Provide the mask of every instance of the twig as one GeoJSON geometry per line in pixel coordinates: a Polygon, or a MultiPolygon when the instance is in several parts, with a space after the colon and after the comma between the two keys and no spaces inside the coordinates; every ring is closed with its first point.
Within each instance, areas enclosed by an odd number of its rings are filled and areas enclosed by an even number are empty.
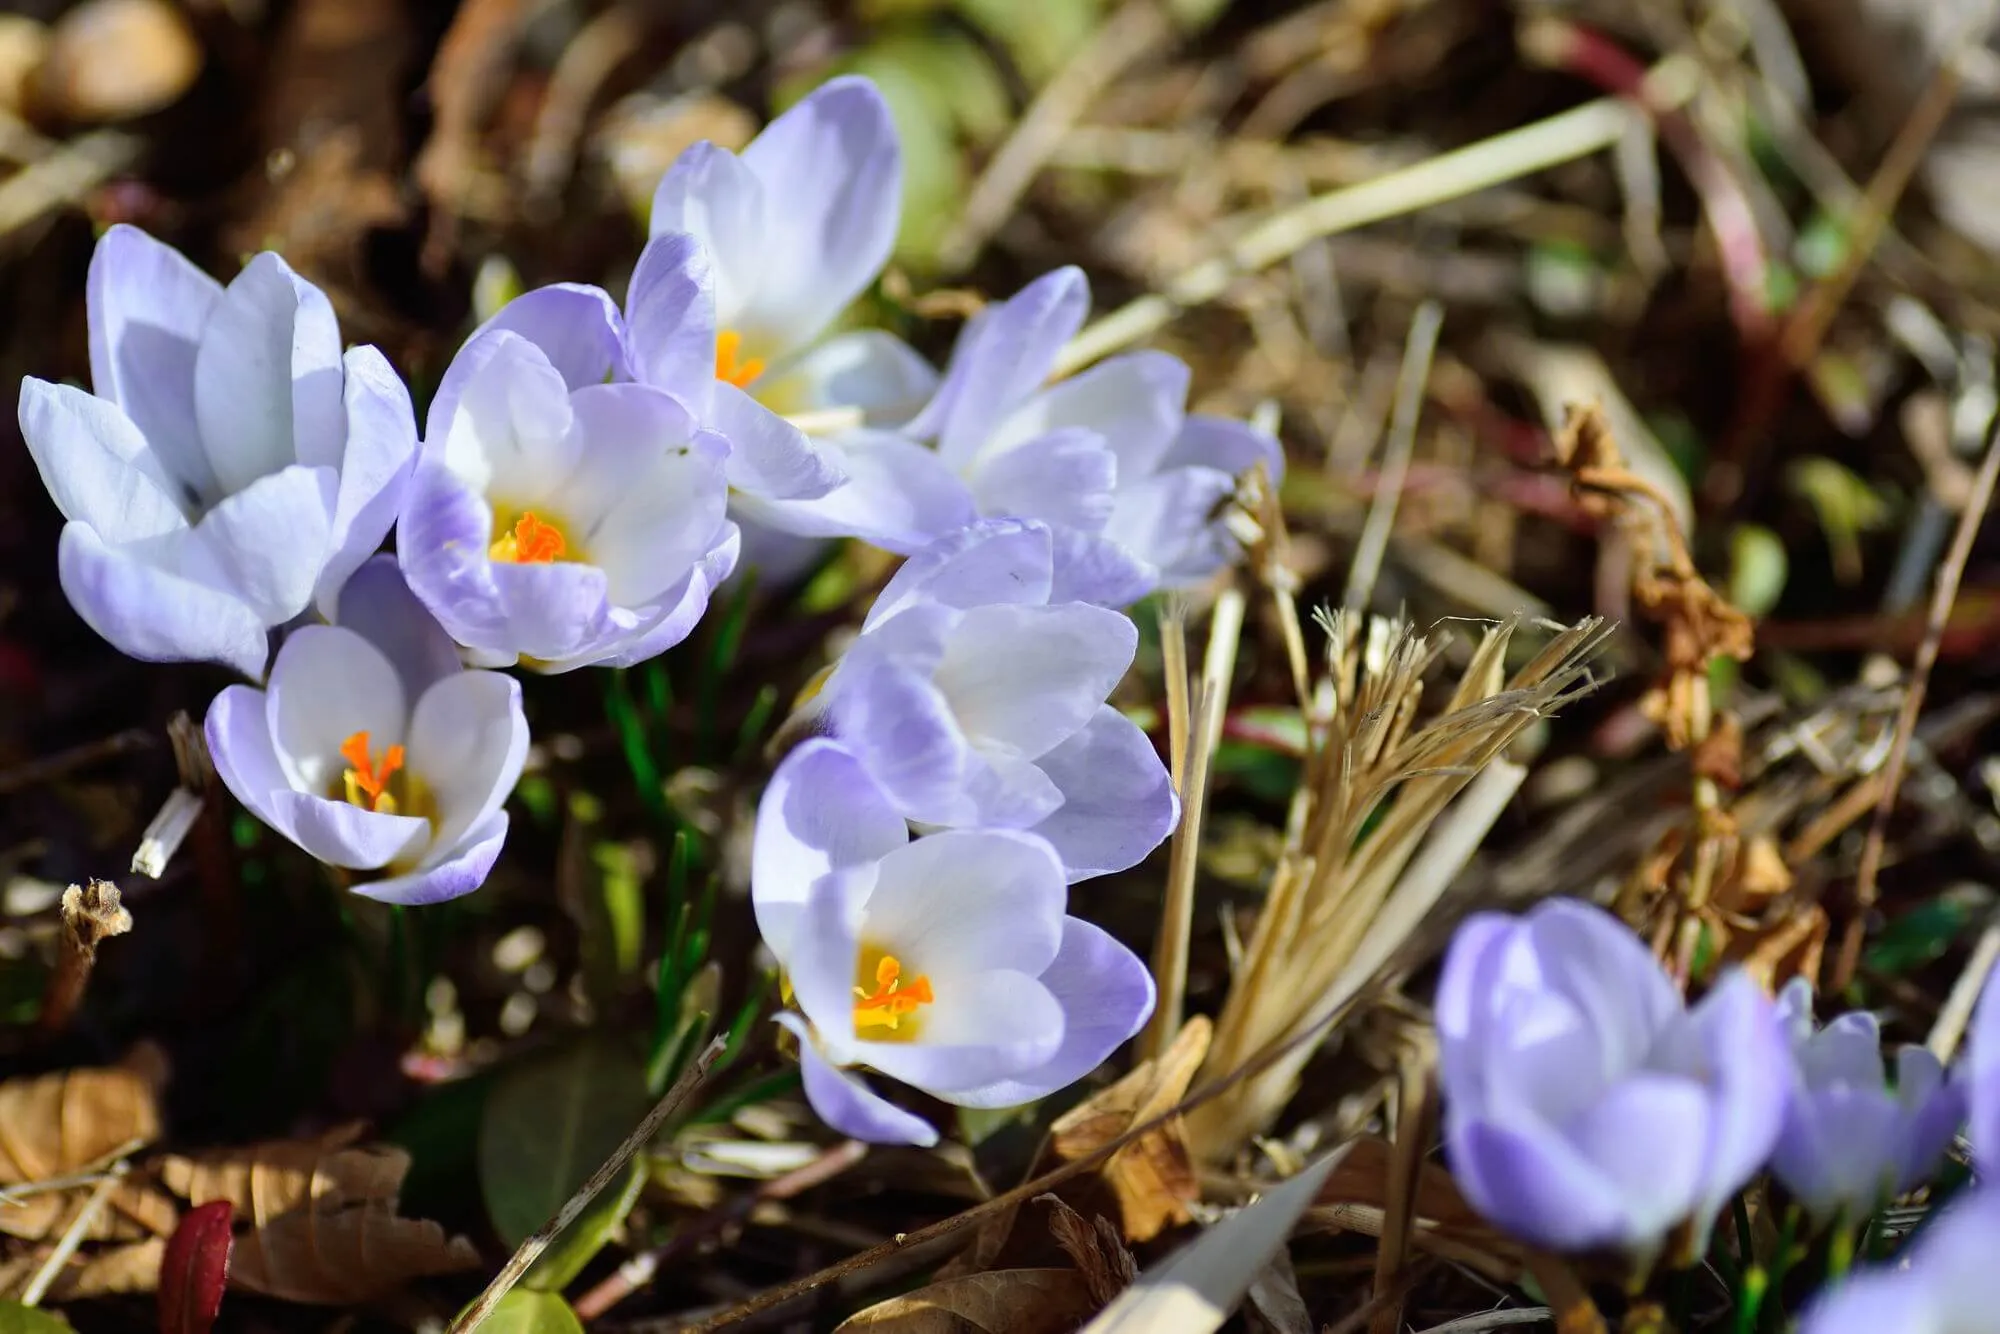
{"type": "Polygon", "coordinates": [[[122,131],[97,130],[74,139],[53,154],[19,170],[0,184],[0,239],[4,239],[51,210],[77,202],[109,178],[128,168],[139,156],[142,140],[122,131]]]}
{"type": "Polygon", "coordinates": [[[154,743],[154,733],[142,728],[132,728],[67,749],[56,754],[11,767],[0,774],[0,796],[9,795],[56,779],[105,759],[121,756],[149,748],[154,743]]]}
{"type": "Polygon", "coordinates": [[[1918,647],[1898,719],[1891,750],[1857,873],[1854,911],[1844,931],[1831,986],[1837,991],[1846,988],[1858,964],[1868,912],[1877,900],[1877,884],[1889,822],[1906,765],[1911,740],[1967,562],[1983,518],[1992,501],[1996,480],[2000,480],[2000,429],[1994,429],[1959,520],[1950,549],[1937,576],[1923,638],[1918,647]]]}
{"type": "Polygon", "coordinates": [[[1369,1322],[1369,1334],[1396,1334],[1403,1326],[1399,1277],[1410,1248],[1410,1238],[1416,1224],[1416,1194],[1433,1131],[1436,1094],[1433,1076],[1436,1059],[1435,1047],[1427,1030],[1403,1063],[1400,1080],[1400,1095],[1391,1172],[1387,1184],[1383,1227],[1379,1239],[1372,1295],[1383,1304],[1369,1322]]]}
{"type": "Polygon", "coordinates": [[[446,1334],[467,1334],[483,1322],[553,1240],[565,1230],[695,1091],[727,1046],[726,1039],[718,1035],[686,1069],[642,1121],[598,1169],[542,1228],[525,1240],[486,1288],[449,1326],[446,1334]]]}
{"type": "Polygon", "coordinates": [[[39,1032],[46,1037],[66,1030],[83,998],[95,963],[97,948],[103,940],[131,931],[132,915],[121,905],[119,890],[110,882],[92,879],[86,888],[71,884],[61,897],[61,923],[56,964],[46,991],[38,1021],[39,1032]]]}
{"type": "Polygon", "coordinates": [[[1181,820],[1173,835],[1160,929],[1152,964],[1159,1001],[1139,1047],[1144,1057],[1157,1058],[1166,1050],[1180,1030],[1184,1002],[1199,845],[1211,751],[1207,738],[1218,734],[1208,720],[1225,706],[1214,681],[1203,681],[1201,695],[1188,731],[1190,748],[1183,780],[1181,820]]]}
{"type": "Polygon", "coordinates": [[[1963,1035],[1995,964],[2000,958],[2000,922],[1985,928],[1964,968],[1955,982],[1926,1040],[1926,1046],[1941,1063],[1949,1063],[1963,1035]]]}
{"type": "Polygon", "coordinates": [[[1350,610],[1362,610],[1371,597],[1394,526],[1395,515],[1408,472],[1430,370],[1443,319],[1442,307],[1429,299],[1418,307],[1408,332],[1390,432],[1377,485],[1350,569],[1342,604],[1350,610]]]}
{"type": "Polygon", "coordinates": [[[869,1145],[855,1140],[847,1140],[826,1150],[812,1161],[760,1185],[756,1190],[733,1198],[704,1213],[660,1245],[632,1257],[572,1304],[580,1321],[592,1322],[651,1281],[662,1265],[732,1224],[747,1219],[760,1204],[788,1199],[829,1180],[858,1163],[867,1155],[869,1145]]]}
{"type": "Polygon", "coordinates": [[[1503,1308],[1471,1314],[1430,1328],[1421,1334],[1483,1334],[1488,1330],[1517,1325],[1554,1323],[1555,1315],[1549,1307],[1542,1306],[1523,1308],[1503,1308]]]}
{"type": "Polygon", "coordinates": [[[68,1226],[55,1246],[24,1288],[18,1300],[22,1306],[33,1307],[40,1301],[79,1246],[85,1234],[102,1211],[111,1195],[129,1170],[127,1164],[122,1160],[112,1165],[68,1226]]]}
{"type": "MultiPolygon", "coordinates": [[[[1064,376],[1160,329],[1180,311],[1219,296],[1239,276],[1265,268],[1314,240],[1434,206],[1609,148],[1625,134],[1638,112],[1624,98],[1608,97],[1289,208],[1250,230],[1223,253],[1188,270],[1161,292],[1142,296],[1088,326],[1061,353],[1054,374],[1064,376]]],[[[1673,56],[1650,70],[1646,83],[1649,106],[1673,108],[1693,95],[1700,72],[1691,60],[1673,56]]]]}

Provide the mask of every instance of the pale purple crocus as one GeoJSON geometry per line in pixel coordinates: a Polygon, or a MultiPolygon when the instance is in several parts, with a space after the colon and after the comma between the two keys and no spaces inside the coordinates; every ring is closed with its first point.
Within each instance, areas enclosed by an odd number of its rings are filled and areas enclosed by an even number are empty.
{"type": "Polygon", "coordinates": [[[1131,664],[1138,632],[1124,614],[1083,602],[1053,603],[1052,534],[1044,524],[988,519],[942,539],[907,562],[882,590],[856,638],[805,708],[814,730],[839,742],[904,820],[929,828],[997,827],[1032,831],[1054,845],[1072,881],[1134,866],[1168,835],[1178,816],[1178,802],[1164,765],[1143,730],[1105,701],[1131,664]]]}
{"type": "Polygon", "coordinates": [[[1101,929],[1065,913],[1065,874],[1052,848],[1032,835],[1000,830],[947,831],[913,840],[850,757],[830,742],[814,741],[795,753],[792,774],[765,797],[765,810],[832,795],[832,805],[760,818],[752,872],[759,929],[783,968],[796,1008],[777,1018],[799,1040],[806,1095],[817,1113],[840,1133],[873,1142],[934,1144],[938,1134],[930,1124],[871,1090],[858,1071],[873,1070],[958,1106],[986,1108],[1024,1105],[1085,1077],[1145,1023],[1154,1005],[1154,987],[1145,964],[1101,929]],[[815,820],[839,826],[838,847],[799,842],[792,831],[815,820]]]}
{"type": "Polygon", "coordinates": [[[1558,1251],[1615,1249],[1650,1264],[1672,1229],[1686,1225],[1698,1255],[1717,1214],[1766,1162],[1786,1111],[1790,1060],[1773,1006],[1746,973],[1732,972],[1689,1009],[1651,953],[1616,917],[1581,902],[1552,899],[1519,918],[1482,912],[1462,923],[1447,950],[1436,1000],[1447,1155],[1453,1174],[1469,1202],[1490,1221],[1526,1242],[1558,1251]]]}
{"type": "Polygon", "coordinates": [[[480,887],[500,852],[510,821],[502,806],[522,771],[529,739],[518,682],[498,672],[462,669],[453,643],[409,593],[392,557],[381,556],[364,565],[347,583],[338,600],[338,624],[304,626],[287,635],[273,663],[267,688],[229,686],[212,702],[204,729],[217,774],[241,804],[266,824],[324,863],[354,872],[353,893],[409,906],[459,897],[480,887]]]}
{"type": "Polygon", "coordinates": [[[1801,1319],[1798,1334],[2000,1334],[2000,1233],[2000,1190],[1987,1184],[1947,1204],[1943,1216],[1930,1223],[1893,1265],[1860,1270],[1815,1300],[1801,1319]]]}
{"type": "Polygon", "coordinates": [[[411,588],[478,666],[522,665],[556,673],[588,665],[627,666],[655,655],[686,638],[705,610],[712,590],[734,567],[739,536],[725,515],[727,442],[702,428],[675,397],[642,384],[602,382],[579,370],[591,349],[558,343],[555,353],[502,327],[469,339],[447,371],[429,414],[423,449],[397,530],[397,551],[411,588]]]}
{"type": "Polygon", "coordinates": [[[315,605],[326,615],[348,576],[379,546],[395,519],[416,446],[415,424],[407,389],[374,347],[343,350],[334,312],[323,293],[270,252],[257,255],[225,288],[170,247],[127,225],[109,228],[92,258],[86,292],[93,393],[29,378],[22,381],[20,427],[45,483],[67,520],[58,551],[64,593],[85,622],[122,652],[149,661],[215,661],[260,679],[269,657],[269,632],[315,605]]]}
{"type": "Polygon", "coordinates": [[[1820,1030],[1814,1026],[1810,983],[1796,978],[1781,993],[1776,1007],[1791,1049],[1794,1077],[1785,1122],[1771,1158],[1771,1170],[1818,1224],[1859,1224],[1883,1204],[1925,1182],[1940,1164],[1966,1111],[1963,1088],[1946,1078],[1941,1062],[1921,1045],[1906,1045],[1898,1052],[1894,1087],[1888,1086],[1877,1019],[1865,1010],[1839,1015],[1820,1030]]]}
{"type": "Polygon", "coordinates": [[[1968,1137],[1975,1165],[1987,1176],[2000,1174],[2000,969],[1988,977],[1975,1009],[1967,1037],[1967,1048],[1957,1075],[1965,1089],[1969,1105],[1968,1137]]]}

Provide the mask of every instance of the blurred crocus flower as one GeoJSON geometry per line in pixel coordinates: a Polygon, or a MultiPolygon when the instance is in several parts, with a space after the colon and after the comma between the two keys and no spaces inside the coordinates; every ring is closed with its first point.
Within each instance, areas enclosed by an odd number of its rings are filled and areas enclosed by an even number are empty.
{"type": "Polygon", "coordinates": [[[366,346],[343,352],[335,315],[324,294],[272,253],[258,254],[226,288],[167,246],[127,225],[107,231],[92,258],[86,292],[93,393],[27,378],[19,396],[19,425],[46,485],[68,521],[58,549],[61,584],[79,615],[101,636],[132,657],[153,661],[214,660],[261,679],[269,656],[269,633],[315,604],[328,613],[345,579],[379,546],[394,521],[417,441],[408,391],[378,351],[366,346]]]}
{"type": "Polygon", "coordinates": [[[1894,1088],[1887,1085],[1877,1020],[1864,1010],[1841,1015],[1815,1030],[1810,983],[1797,978],[1780,994],[1777,1010],[1791,1047],[1795,1077],[1784,1124],[1771,1159],[1771,1170],[1817,1222],[1858,1224],[1884,1203],[1924,1182],[1939,1165],[1965,1113],[1962,1087],[1947,1080],[1941,1063],[1923,1046],[1904,1046],[1898,1054],[1894,1088]]]}
{"type": "Polygon", "coordinates": [[[2000,1334],[2000,1267],[1994,1260],[2000,1249],[2000,1189],[1985,1185],[1946,1205],[1944,1215],[1925,1228],[1895,1266],[1861,1270],[1829,1291],[1807,1309],[1799,1325],[1799,1334],[1992,1334],[2000,1334]]]}
{"type": "Polygon", "coordinates": [[[1178,816],[1178,803],[1165,767],[1144,732],[1105,700],[1131,665],[1137,632],[1124,614],[1084,602],[1052,603],[1052,538],[1047,526],[1015,520],[987,520],[945,537],[905,563],[880,593],[856,639],[803,710],[816,731],[839,742],[899,816],[919,826],[1024,828],[1052,843],[1072,881],[1136,864],[1168,835],[1178,816]]]}
{"type": "Polygon", "coordinates": [[[1986,1175],[2000,1175],[2000,969],[1988,977],[1974,1012],[1967,1038],[1967,1048],[1957,1081],[1964,1087],[1969,1104],[1968,1137],[1975,1165],[1986,1175]]]}
{"type": "Polygon", "coordinates": [[[1447,1150],[1451,1169],[1466,1197],[1488,1219],[1526,1242],[1561,1251],[1617,1249],[1649,1264],[1671,1230],[1686,1224],[1697,1255],[1717,1214],[1767,1161],[1785,1115],[1791,1061],[1773,1006],[1746,973],[1732,972],[1690,1010],[1643,944],[1616,917],[1577,901],[1551,900],[1518,918],[1482,912],[1462,923],[1448,948],[1436,999],[1447,1150]]]}
{"type": "Polygon", "coordinates": [[[457,897],[480,887],[499,853],[510,821],[502,806],[522,771],[529,737],[517,682],[497,672],[461,669],[455,647],[406,588],[392,557],[372,559],[350,579],[339,597],[337,625],[309,625],[290,632],[276,655],[267,689],[229,686],[212,702],[204,729],[218,775],[245,808],[316,858],[331,865],[373,875],[351,885],[355,893],[397,904],[424,904],[457,897]]]}
{"type": "Polygon", "coordinates": [[[576,380],[580,349],[559,346],[570,362],[559,365],[541,345],[502,328],[468,340],[448,369],[429,413],[425,442],[397,531],[397,553],[412,590],[479,666],[521,663],[552,673],[595,664],[623,666],[647,659],[685,639],[705,610],[712,590],[734,567],[739,537],[725,516],[727,443],[713,432],[701,430],[679,400],[645,385],[576,380]]]}
{"type": "Polygon", "coordinates": [[[752,895],[760,929],[782,966],[797,1009],[778,1018],[800,1041],[805,1091],[816,1112],[836,1130],[862,1140],[930,1145],[938,1140],[933,1126],[873,1092],[855,1070],[865,1066],[960,1107],[1006,1107],[1033,1101],[1084,1077],[1144,1024],[1155,1001],[1146,965],[1099,928],[1065,913],[1064,870],[1050,846],[1029,834],[995,830],[945,831],[912,841],[850,756],[828,741],[813,741],[795,753],[791,775],[765,798],[765,808],[824,791],[835,796],[817,818],[841,827],[837,847],[807,846],[791,837],[800,813],[772,821],[760,810],[752,895]]]}

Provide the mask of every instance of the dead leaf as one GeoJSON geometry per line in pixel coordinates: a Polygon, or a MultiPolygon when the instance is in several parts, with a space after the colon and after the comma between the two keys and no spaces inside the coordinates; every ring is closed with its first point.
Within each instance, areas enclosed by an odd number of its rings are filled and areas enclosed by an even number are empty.
{"type": "Polygon", "coordinates": [[[1288,1250],[1280,1249],[1252,1282],[1245,1295],[1245,1317],[1251,1329],[1269,1334],[1312,1334],[1316,1327],[1300,1293],[1288,1250]]]}
{"type": "Polygon", "coordinates": [[[1137,1263],[1124,1245],[1115,1226],[1099,1214],[1088,1221],[1076,1210],[1052,1193],[1035,1197],[1035,1202],[1048,1204],[1051,1210],[1049,1225],[1052,1236],[1081,1272],[1093,1302],[1100,1306],[1107,1304],[1137,1278],[1137,1263]]]}
{"type": "MultiPolygon", "coordinates": [[[[46,1297],[52,1304],[93,1297],[151,1292],[156,1288],[166,1244],[165,1238],[155,1237],[143,1241],[78,1253],[55,1279],[46,1297]]],[[[16,1298],[52,1252],[53,1245],[45,1245],[0,1262],[0,1298],[16,1298]]]]}
{"type": "Polygon", "coordinates": [[[1092,1300],[1083,1276],[1071,1269],[1016,1269],[947,1279],[860,1311],[838,1326],[835,1334],[993,1334],[1068,1334],[1093,1314],[1099,1305],[1092,1300]]]}
{"type": "MultiPolygon", "coordinates": [[[[156,1140],[161,1130],[154,1085],[137,1073],[117,1066],[72,1070],[0,1082],[0,1188],[14,1188],[75,1176],[102,1164],[119,1151],[156,1140]]],[[[84,1240],[129,1240],[171,1232],[178,1215],[172,1202],[137,1179],[121,1183],[83,1235],[84,1240]]],[[[88,1184],[71,1189],[31,1192],[0,1200],[0,1233],[30,1240],[52,1239],[66,1229],[89,1198],[88,1184]]]]}
{"type": "Polygon", "coordinates": [[[353,1147],[366,1127],[354,1122],[311,1140],[268,1141],[197,1157],[168,1156],[160,1165],[160,1179],[171,1191],[197,1206],[223,1199],[231,1203],[241,1219],[258,1226],[313,1200],[323,1209],[351,1203],[395,1200],[410,1163],[408,1153],[392,1145],[353,1147]]]}
{"type": "MultiPolygon", "coordinates": [[[[1136,1125],[1151,1121],[1178,1105],[1206,1055],[1214,1028],[1206,1015],[1189,1020],[1158,1061],[1143,1062],[1128,1075],[1058,1119],[1051,1128],[1051,1141],[1059,1157],[1072,1161],[1097,1151],[1136,1125]]],[[[1126,1240],[1148,1241],[1167,1227],[1191,1220],[1187,1205],[1199,1197],[1200,1188],[1179,1118],[1175,1119],[1117,1151],[1099,1171],[1119,1201],[1126,1240]]]]}

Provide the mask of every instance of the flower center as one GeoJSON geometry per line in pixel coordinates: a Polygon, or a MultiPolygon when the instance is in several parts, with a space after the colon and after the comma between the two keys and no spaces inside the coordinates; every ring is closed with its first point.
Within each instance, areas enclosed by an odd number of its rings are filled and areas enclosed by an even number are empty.
{"type": "Polygon", "coordinates": [[[400,813],[400,804],[390,789],[392,777],[404,769],[405,751],[402,745],[391,745],[383,752],[379,763],[372,757],[369,732],[363,730],[350,735],[340,746],[339,753],[349,766],[342,776],[341,795],[348,802],[372,811],[391,815],[400,813]]]}
{"type": "Polygon", "coordinates": [[[722,330],[717,334],[716,349],[716,377],[740,388],[746,388],[763,374],[767,364],[761,357],[740,358],[743,341],[742,334],[734,330],[722,330]]]}
{"type": "Polygon", "coordinates": [[[870,1034],[880,1041],[914,1041],[918,1024],[917,1009],[935,1000],[928,975],[919,974],[906,982],[902,976],[902,964],[894,955],[864,946],[857,963],[857,984],[855,988],[854,1024],[857,1030],[889,1030],[870,1034]]]}
{"type": "Polygon", "coordinates": [[[500,520],[496,518],[496,537],[488,550],[491,560],[519,563],[549,563],[563,558],[568,553],[568,542],[559,526],[545,520],[532,511],[524,510],[510,527],[503,528],[500,520]]]}

